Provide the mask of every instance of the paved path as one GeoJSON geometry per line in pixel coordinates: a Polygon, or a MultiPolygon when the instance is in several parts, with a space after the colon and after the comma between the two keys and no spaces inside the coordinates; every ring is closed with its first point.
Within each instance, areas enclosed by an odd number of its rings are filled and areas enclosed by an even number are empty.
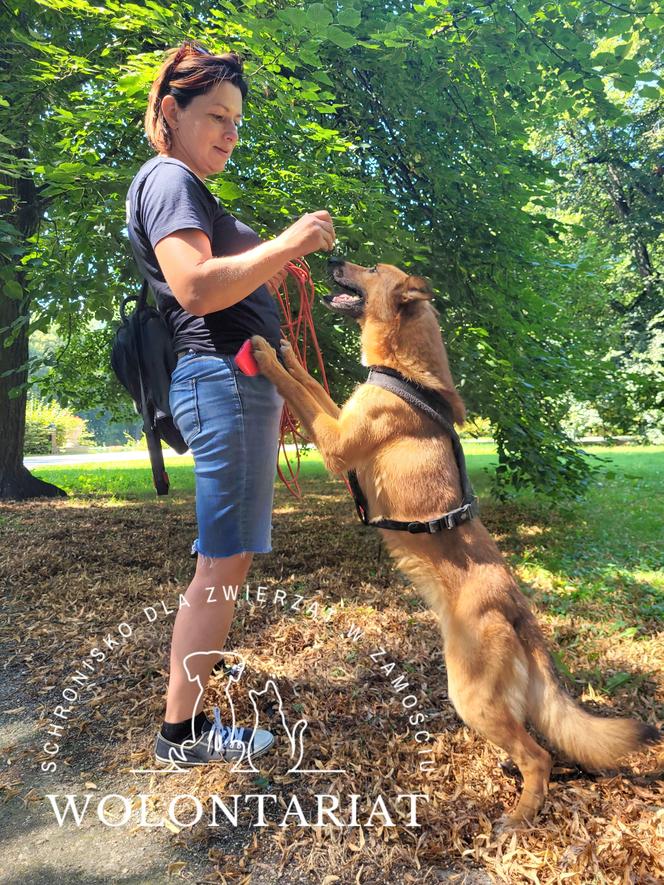
{"type": "MultiPolygon", "coordinates": [[[[34,467],[45,466],[71,465],[89,463],[131,461],[149,459],[149,454],[147,450],[129,450],[127,451],[114,451],[106,453],[84,453],[62,454],[31,456],[24,458],[24,465],[29,469],[34,467]]],[[[167,448],[162,450],[165,460],[171,457],[180,457],[174,450],[167,448]]]]}
{"type": "MultiPolygon", "coordinates": [[[[45,466],[70,465],[103,462],[117,462],[149,459],[148,450],[127,450],[102,453],[77,453],[31,456],[24,458],[24,465],[29,469],[34,467],[45,466]]],[[[602,437],[586,437],[576,441],[580,444],[600,444],[608,441],[602,437]]],[[[614,437],[610,442],[614,444],[628,443],[634,441],[634,437],[626,436],[614,437]]],[[[471,439],[464,439],[463,442],[482,443],[490,443],[494,441],[489,438],[480,437],[471,439]]],[[[169,448],[163,449],[164,459],[181,457],[173,450],[169,448]]],[[[285,449],[289,451],[295,449],[294,445],[288,444],[285,449]]]]}
{"type": "MultiPolygon", "coordinates": [[[[89,463],[114,462],[145,460],[149,460],[149,454],[147,450],[128,450],[126,451],[113,451],[105,453],[70,453],[49,455],[29,456],[24,458],[24,464],[26,468],[31,469],[35,467],[48,466],[75,465],[89,463]]],[[[182,458],[179,454],[170,448],[163,448],[164,460],[182,458]]],[[[287,444],[286,451],[295,450],[295,445],[287,444]]]]}

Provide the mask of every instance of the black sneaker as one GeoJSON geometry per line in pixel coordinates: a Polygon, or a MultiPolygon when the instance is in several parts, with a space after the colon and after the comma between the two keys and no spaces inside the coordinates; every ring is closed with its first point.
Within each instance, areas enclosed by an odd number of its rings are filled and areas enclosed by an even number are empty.
{"type": "Polygon", "coordinates": [[[266,753],[274,743],[275,737],[271,732],[261,729],[254,730],[244,727],[232,727],[222,725],[219,708],[214,706],[214,722],[203,723],[203,730],[196,740],[188,739],[179,744],[168,740],[159,732],[156,737],[154,751],[156,761],[165,764],[171,764],[175,767],[188,767],[206,764],[210,762],[228,762],[248,758],[253,759],[266,753]]]}

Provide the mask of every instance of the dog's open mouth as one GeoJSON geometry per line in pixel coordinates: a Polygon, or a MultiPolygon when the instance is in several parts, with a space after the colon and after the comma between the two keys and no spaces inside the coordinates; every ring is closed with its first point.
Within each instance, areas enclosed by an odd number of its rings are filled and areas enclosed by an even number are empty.
{"type": "Polygon", "coordinates": [[[362,316],[364,309],[365,298],[363,293],[360,289],[348,284],[343,281],[338,281],[344,286],[344,290],[340,292],[335,292],[323,297],[323,301],[329,308],[355,318],[362,316]]]}

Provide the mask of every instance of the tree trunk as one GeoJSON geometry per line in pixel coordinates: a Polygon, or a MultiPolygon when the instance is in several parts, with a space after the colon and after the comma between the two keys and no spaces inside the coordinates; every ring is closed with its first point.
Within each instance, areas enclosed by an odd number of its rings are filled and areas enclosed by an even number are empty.
{"type": "MultiPolygon", "coordinates": [[[[641,276],[644,280],[648,290],[653,284],[655,273],[646,244],[640,239],[633,227],[628,227],[629,238],[632,245],[635,262],[641,276]]],[[[608,164],[607,169],[610,180],[608,191],[618,213],[625,224],[629,225],[632,208],[625,194],[620,176],[615,166],[608,164]]]]}
{"type": "Polygon", "coordinates": [[[25,294],[19,301],[4,294],[0,298],[0,328],[5,329],[20,317],[26,317],[19,334],[9,347],[0,347],[0,438],[2,442],[0,449],[0,499],[10,499],[23,500],[36,497],[66,496],[66,491],[32,476],[23,464],[23,452],[25,433],[25,419],[27,392],[24,388],[18,397],[9,398],[9,389],[25,382],[27,375],[28,343],[27,327],[28,299],[25,294]]]}
{"type": "MultiPolygon", "coordinates": [[[[36,497],[68,496],[66,492],[58,487],[32,476],[23,464],[27,391],[24,387],[19,396],[10,397],[8,391],[25,383],[28,372],[28,354],[29,296],[26,290],[24,274],[20,271],[8,277],[20,285],[22,291],[19,297],[13,297],[18,291],[5,288],[8,278],[2,277],[3,288],[0,292],[0,499],[24,500],[36,497]],[[3,346],[8,336],[15,332],[15,323],[20,323],[20,329],[8,347],[3,346]]],[[[11,184],[12,190],[0,200],[0,214],[4,213],[26,239],[36,230],[39,216],[39,201],[36,187],[31,179],[14,179],[3,175],[3,184],[11,184]]],[[[8,270],[10,262],[4,258],[1,262],[4,271],[8,270]]],[[[19,154],[28,155],[24,148],[19,154]]]]}

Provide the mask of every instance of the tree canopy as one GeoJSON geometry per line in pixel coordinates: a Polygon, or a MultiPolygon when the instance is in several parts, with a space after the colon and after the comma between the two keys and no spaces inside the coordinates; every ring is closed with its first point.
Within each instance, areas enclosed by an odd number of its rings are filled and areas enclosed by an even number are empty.
{"type": "MultiPolygon", "coordinates": [[[[616,427],[652,427],[661,422],[663,322],[661,265],[663,210],[662,58],[664,9],[653,0],[619,3],[591,0],[496,2],[259,2],[88,2],[84,0],[27,0],[0,3],[3,51],[0,61],[0,195],[3,211],[0,221],[0,433],[11,443],[0,461],[0,494],[16,493],[22,432],[26,387],[38,372],[40,390],[75,408],[106,407],[116,416],[133,413],[107,362],[122,297],[140,286],[125,230],[125,194],[137,169],[152,153],[141,129],[147,94],[165,49],[191,36],[213,51],[238,50],[244,57],[250,88],[241,140],[225,173],[206,182],[226,206],[266,239],[277,234],[304,212],[326,207],[334,219],[343,252],[358,263],[388,262],[427,276],[433,284],[453,374],[470,412],[491,419],[500,453],[494,488],[499,493],[528,484],[547,493],[576,493],[588,479],[588,463],[560,426],[572,399],[593,402],[616,427]],[[26,342],[31,331],[56,329],[64,344],[30,364],[26,342]]],[[[361,376],[356,332],[320,311],[317,324],[334,394],[341,400],[361,376]]],[[[326,285],[322,259],[310,261],[322,294],[326,285]]]]}

